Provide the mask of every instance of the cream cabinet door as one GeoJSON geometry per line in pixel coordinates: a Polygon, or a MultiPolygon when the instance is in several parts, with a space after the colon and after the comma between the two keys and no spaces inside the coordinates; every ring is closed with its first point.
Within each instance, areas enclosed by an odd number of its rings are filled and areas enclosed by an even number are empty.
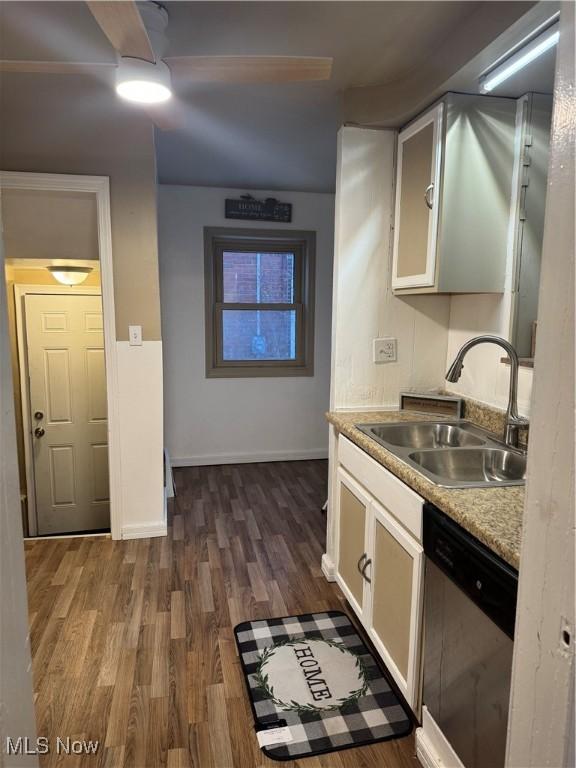
{"type": "Polygon", "coordinates": [[[337,474],[336,560],[337,564],[336,580],[354,610],[361,620],[365,619],[365,609],[369,602],[369,583],[363,572],[369,560],[368,550],[369,520],[371,505],[371,498],[353,478],[343,469],[339,468],[337,474]]]}
{"type": "Polygon", "coordinates": [[[393,289],[434,286],[436,269],[436,253],[440,189],[443,104],[439,104],[398,134],[398,145],[392,284],[393,289]]]}
{"type": "Polygon", "coordinates": [[[372,500],[371,529],[370,533],[372,561],[367,574],[371,580],[370,605],[366,612],[368,616],[368,630],[371,638],[407,702],[415,712],[419,705],[422,603],[423,577],[423,548],[384,507],[372,500]]]}

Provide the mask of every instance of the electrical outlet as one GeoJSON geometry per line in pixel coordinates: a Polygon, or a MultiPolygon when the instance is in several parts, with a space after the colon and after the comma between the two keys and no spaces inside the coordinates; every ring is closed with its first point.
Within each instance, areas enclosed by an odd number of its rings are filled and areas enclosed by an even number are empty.
{"type": "Polygon", "coordinates": [[[397,339],[392,337],[385,337],[383,338],[374,339],[373,344],[373,363],[382,363],[397,362],[397,339]]]}
{"type": "Polygon", "coordinates": [[[132,346],[138,346],[142,345],[142,327],[138,325],[129,325],[129,344],[132,346]]]}

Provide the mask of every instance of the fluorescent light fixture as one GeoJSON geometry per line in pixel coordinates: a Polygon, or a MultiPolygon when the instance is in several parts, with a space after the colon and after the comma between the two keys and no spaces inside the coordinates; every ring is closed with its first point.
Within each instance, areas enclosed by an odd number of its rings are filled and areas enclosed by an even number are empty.
{"type": "Polygon", "coordinates": [[[70,286],[78,285],[84,282],[92,271],[92,267],[63,265],[58,265],[54,266],[48,266],[47,269],[59,283],[70,286]]]}
{"type": "Polygon", "coordinates": [[[506,80],[525,67],[547,51],[557,45],[559,37],[558,23],[533,39],[519,50],[480,79],[480,89],[482,93],[488,93],[492,91],[506,80]]]}
{"type": "Polygon", "coordinates": [[[155,63],[128,57],[121,57],[116,74],[116,91],[123,98],[134,103],[147,104],[155,104],[167,101],[172,96],[170,70],[164,62],[160,61],[155,63]]]}

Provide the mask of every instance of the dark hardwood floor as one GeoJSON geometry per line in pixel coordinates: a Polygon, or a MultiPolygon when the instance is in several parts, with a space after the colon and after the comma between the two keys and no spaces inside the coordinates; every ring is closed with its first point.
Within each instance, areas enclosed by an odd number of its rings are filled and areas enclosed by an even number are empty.
{"type": "MultiPolygon", "coordinates": [[[[253,721],[234,643],[233,627],[242,620],[345,608],[339,587],[327,582],[319,569],[325,536],[325,517],[319,510],[326,497],[326,461],[292,462],[181,469],[174,471],[178,495],[172,506],[168,537],[123,541],[92,537],[26,542],[29,604],[38,731],[41,736],[99,740],[96,756],[47,755],[41,758],[42,767],[58,765],[118,768],[249,768],[274,765],[258,748],[253,729],[253,721]]],[[[289,768],[417,768],[413,736],[403,739],[284,764],[289,768]]]]}

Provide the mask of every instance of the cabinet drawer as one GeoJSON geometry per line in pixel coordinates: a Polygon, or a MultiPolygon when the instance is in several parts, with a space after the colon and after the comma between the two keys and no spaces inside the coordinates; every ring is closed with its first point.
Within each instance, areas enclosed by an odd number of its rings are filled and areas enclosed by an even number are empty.
{"type": "Polygon", "coordinates": [[[392,512],[401,525],[413,535],[418,542],[422,542],[422,519],[423,499],[405,484],[345,437],[340,434],[338,442],[338,459],[340,464],[376,499],[392,512]]]}

